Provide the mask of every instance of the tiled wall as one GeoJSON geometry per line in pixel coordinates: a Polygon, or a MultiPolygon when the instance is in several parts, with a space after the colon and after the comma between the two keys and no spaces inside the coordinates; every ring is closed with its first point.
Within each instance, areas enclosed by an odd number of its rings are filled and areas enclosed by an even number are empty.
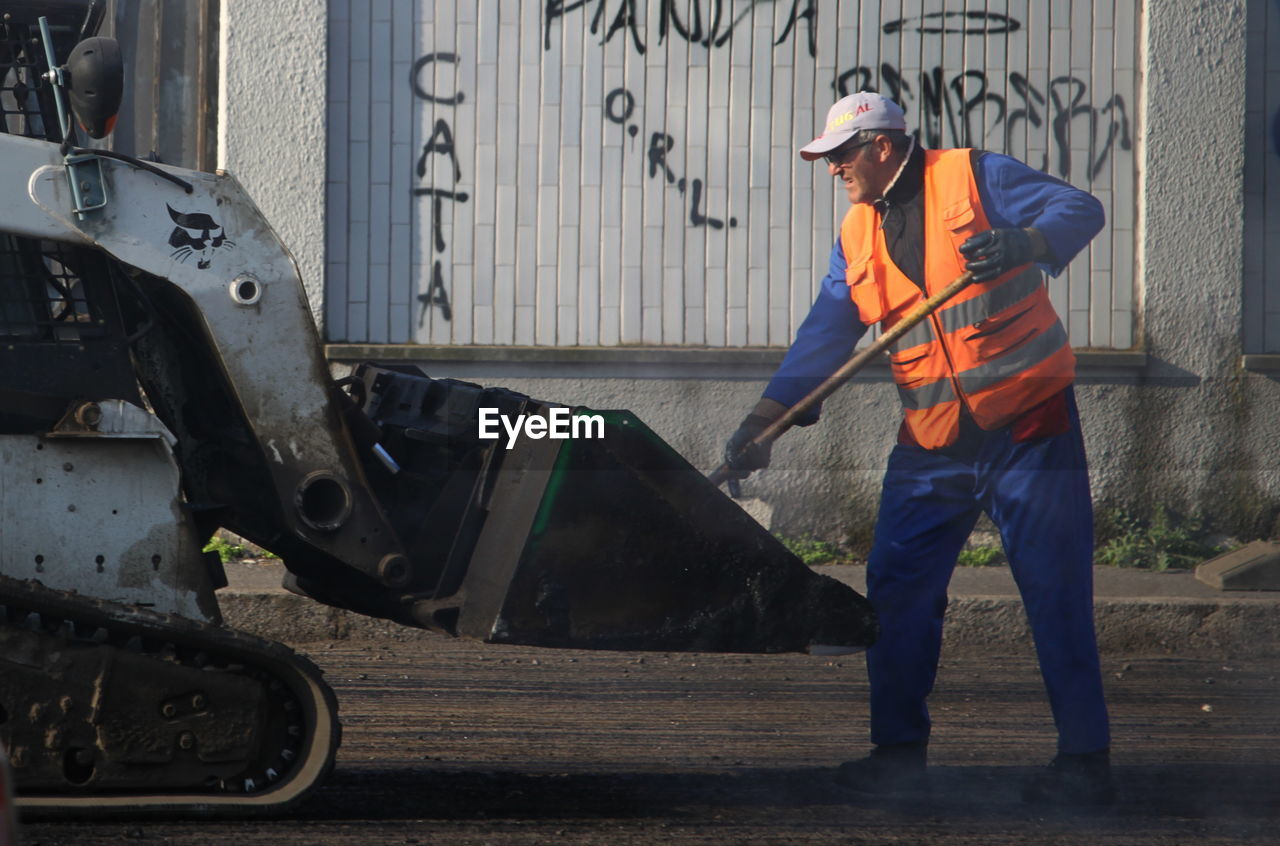
{"type": "Polygon", "coordinates": [[[1280,0],[1255,0],[1248,5],[1248,46],[1246,140],[1244,271],[1244,351],[1251,353],[1280,353],[1280,0]]]}
{"type": "Polygon", "coordinates": [[[1135,159],[1139,26],[1137,1],[879,2],[872,0],[424,0],[330,0],[326,328],[329,341],[426,344],[786,346],[809,308],[845,206],[825,168],[800,162],[794,150],[813,136],[829,105],[844,93],[869,87],[897,96],[928,146],[974,146],[1010,153],[1093,192],[1108,207],[1108,227],[1049,289],[1076,347],[1127,348],[1134,344],[1135,159]]]}

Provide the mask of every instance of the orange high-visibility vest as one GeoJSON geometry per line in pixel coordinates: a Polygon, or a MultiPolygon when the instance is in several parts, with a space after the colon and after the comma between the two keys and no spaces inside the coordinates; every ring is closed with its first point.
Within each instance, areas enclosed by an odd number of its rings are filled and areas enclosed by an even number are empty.
{"type": "MultiPolygon", "coordinates": [[[[936,449],[954,443],[958,435],[961,406],[967,407],[978,427],[995,430],[1072,384],[1076,360],[1038,269],[1028,264],[987,283],[972,284],[895,342],[890,361],[910,433],[923,448],[936,449]]],[[[937,293],[964,272],[964,259],[957,248],[970,237],[991,228],[982,207],[968,149],[925,151],[924,182],[924,274],[928,296],[937,293]]],[[[892,261],[872,205],[854,204],[842,223],[841,238],[851,295],[864,322],[888,330],[927,297],[892,261]]]]}

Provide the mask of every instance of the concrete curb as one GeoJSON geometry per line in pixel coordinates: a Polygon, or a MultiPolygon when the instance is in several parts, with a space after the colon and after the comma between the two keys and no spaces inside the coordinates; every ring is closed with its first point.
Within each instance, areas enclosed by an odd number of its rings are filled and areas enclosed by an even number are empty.
{"type": "MultiPolygon", "coordinates": [[[[1229,593],[1210,591],[1179,576],[1127,573],[1104,576],[1094,605],[1100,652],[1109,655],[1137,654],[1210,655],[1235,658],[1280,656],[1280,593],[1229,593]],[[1167,595],[1169,591],[1207,594],[1190,596],[1167,595]],[[1106,595],[1108,590],[1140,595],[1106,595]]],[[[243,585],[218,593],[226,625],[266,638],[296,644],[336,640],[411,642],[443,636],[332,608],[267,584],[279,576],[274,570],[256,574],[252,585],[243,585]]],[[[953,581],[944,634],[944,654],[955,655],[1027,653],[1033,648],[1023,609],[1011,579],[998,572],[959,573],[953,581]],[[991,593],[963,592],[967,588],[980,588],[991,593]]],[[[830,567],[821,570],[863,591],[861,567],[830,567]]]]}

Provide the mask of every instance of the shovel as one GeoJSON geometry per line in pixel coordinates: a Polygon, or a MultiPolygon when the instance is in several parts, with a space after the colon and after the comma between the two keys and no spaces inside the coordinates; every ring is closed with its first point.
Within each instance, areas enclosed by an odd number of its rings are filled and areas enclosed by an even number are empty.
{"type": "MultiPolygon", "coordinates": [[[[761,432],[750,444],[763,446],[774,442],[800,418],[831,395],[875,358],[885,351],[902,336],[973,282],[973,274],[967,271],[945,288],[926,300],[870,345],[854,355],[833,374],[761,432]]],[[[732,484],[737,480],[731,478],[734,472],[727,463],[723,463],[706,477],[716,486],[728,481],[732,484]]]]}

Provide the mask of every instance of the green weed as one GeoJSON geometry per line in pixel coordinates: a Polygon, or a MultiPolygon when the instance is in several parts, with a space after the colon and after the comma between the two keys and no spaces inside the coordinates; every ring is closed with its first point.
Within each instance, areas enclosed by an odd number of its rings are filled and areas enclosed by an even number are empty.
{"type": "Polygon", "coordinates": [[[775,535],[790,552],[798,557],[805,564],[811,566],[838,563],[843,558],[837,545],[833,543],[806,536],[798,539],[786,537],[782,535],[775,535]]]}
{"type": "Polygon", "coordinates": [[[958,566],[969,567],[983,567],[999,565],[1004,563],[1004,556],[1003,551],[1000,547],[992,546],[976,546],[962,549],[958,558],[958,566]]]}
{"type": "Polygon", "coordinates": [[[1204,530],[1201,521],[1191,518],[1178,518],[1166,508],[1158,507],[1150,520],[1142,520],[1123,510],[1114,510],[1100,515],[1100,537],[1106,537],[1098,545],[1095,552],[1095,562],[1103,565],[1164,571],[1169,569],[1190,567],[1223,551],[1222,547],[1209,544],[1201,539],[1204,530]]]}
{"type": "Polygon", "coordinates": [[[274,554],[251,544],[236,542],[222,533],[217,533],[211,537],[207,544],[203,548],[202,552],[217,552],[222,563],[250,558],[260,558],[273,559],[278,558],[274,554]]]}

